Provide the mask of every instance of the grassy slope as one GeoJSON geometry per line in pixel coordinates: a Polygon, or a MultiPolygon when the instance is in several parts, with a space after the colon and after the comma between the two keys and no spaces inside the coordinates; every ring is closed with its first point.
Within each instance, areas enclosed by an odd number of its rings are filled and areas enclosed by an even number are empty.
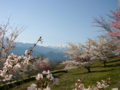
{"type": "MultiPolygon", "coordinates": [[[[112,79],[110,81],[109,87],[104,90],[111,90],[113,88],[118,87],[118,90],[120,89],[120,58],[116,57],[117,58],[113,58],[108,61],[107,62],[107,67],[104,67],[103,63],[99,61],[97,61],[92,65],[91,66],[91,71],[93,72],[89,73],[88,73],[87,69],[83,68],[79,68],[70,70],[68,73],[58,73],[54,74],[54,75],[59,77],[60,79],[58,85],[52,84],[51,87],[52,90],[73,90],[74,87],[75,89],[75,83],[76,83],[78,79],[82,80],[82,77],[86,76],[85,77],[83,80],[83,84],[85,85],[85,88],[88,88],[89,85],[92,86],[94,85],[95,86],[97,81],[101,81],[102,78],[104,80],[108,78],[112,79]]],[[[16,87],[12,89],[9,90],[27,90],[27,87],[31,85],[29,84],[36,83],[36,80],[31,82],[21,85],[22,86],[18,88],[22,88],[21,89],[17,89],[16,87]]],[[[52,67],[53,70],[63,69],[65,65],[57,65],[52,67]]]]}

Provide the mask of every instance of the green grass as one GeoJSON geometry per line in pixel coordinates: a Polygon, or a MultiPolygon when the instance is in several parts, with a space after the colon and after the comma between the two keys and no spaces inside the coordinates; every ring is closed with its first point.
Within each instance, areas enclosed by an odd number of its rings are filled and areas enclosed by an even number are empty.
{"type": "MultiPolygon", "coordinates": [[[[85,86],[85,88],[88,88],[88,86],[93,86],[93,85],[95,86],[97,81],[105,80],[108,78],[110,78],[110,82],[109,84],[110,86],[104,90],[112,90],[110,89],[118,87],[118,90],[120,89],[120,58],[118,57],[114,57],[116,58],[110,58],[112,59],[108,60],[106,64],[107,65],[105,68],[103,62],[97,61],[92,65],[91,66],[91,73],[88,73],[87,69],[83,68],[79,68],[70,70],[68,73],[56,73],[52,75],[59,77],[59,81],[58,85],[53,84],[49,87],[51,87],[51,90],[72,90],[75,88],[75,84],[79,78],[81,81],[84,76],[85,78],[83,79],[83,83],[85,86]]],[[[36,79],[35,81],[32,81],[28,83],[22,84],[19,88],[19,89],[16,87],[8,90],[27,90],[27,87],[31,85],[32,83],[36,83],[36,79]]],[[[55,65],[53,66],[52,66],[51,70],[57,70],[62,69],[66,66],[64,65],[55,65]]]]}

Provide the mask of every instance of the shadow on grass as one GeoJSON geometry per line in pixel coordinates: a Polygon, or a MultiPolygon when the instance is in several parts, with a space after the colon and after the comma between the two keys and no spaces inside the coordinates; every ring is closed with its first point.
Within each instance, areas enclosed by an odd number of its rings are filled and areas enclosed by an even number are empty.
{"type": "MultiPolygon", "coordinates": [[[[107,64],[107,63],[118,62],[116,61],[110,61],[112,62],[107,62],[106,65],[106,67],[102,66],[91,66],[91,68],[100,68],[113,67],[119,67],[120,65],[120,63],[113,65],[114,64],[108,65],[107,64]]],[[[120,60],[119,59],[119,61],[120,61],[120,60]]],[[[102,64],[103,64],[103,63],[102,62],[102,64]]]]}
{"type": "Polygon", "coordinates": [[[120,59],[115,59],[117,60],[106,62],[108,63],[119,62],[120,62],[120,59]]]}
{"type": "Polygon", "coordinates": [[[91,66],[91,68],[103,68],[105,66],[91,66]]]}
{"type": "Polygon", "coordinates": [[[74,75],[86,74],[90,73],[103,72],[107,72],[115,69],[110,69],[108,70],[104,70],[94,71],[81,73],[73,74],[74,75]]]}
{"type": "Polygon", "coordinates": [[[106,65],[106,67],[119,67],[120,65],[120,64],[117,64],[113,65],[106,65]]]}

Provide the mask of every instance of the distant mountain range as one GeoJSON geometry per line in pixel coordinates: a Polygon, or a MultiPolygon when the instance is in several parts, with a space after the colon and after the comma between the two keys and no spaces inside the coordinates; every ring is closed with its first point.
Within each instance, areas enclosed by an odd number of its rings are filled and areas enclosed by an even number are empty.
{"type": "MultiPolygon", "coordinates": [[[[68,51],[67,46],[63,45],[51,46],[41,46],[37,45],[33,48],[33,52],[32,55],[35,56],[39,56],[43,54],[44,55],[46,56],[44,57],[49,57],[50,60],[73,60],[68,58],[70,57],[63,57],[68,54],[63,53],[64,49],[66,51],[68,51]]],[[[30,47],[33,47],[34,44],[27,43],[17,42],[17,43],[16,47],[12,50],[10,50],[10,52],[15,54],[16,55],[20,56],[24,54],[25,54],[25,50],[29,50],[30,47]]],[[[3,44],[6,45],[6,43],[3,44]]]]}
{"type": "MultiPolygon", "coordinates": [[[[57,46],[59,47],[54,46],[56,47],[44,46],[40,46],[36,45],[33,49],[33,51],[32,55],[35,56],[39,56],[43,54],[44,55],[46,56],[44,57],[49,57],[50,60],[73,60],[68,58],[70,57],[63,57],[68,54],[63,53],[64,50],[67,51],[67,47],[61,47],[57,46]]],[[[15,54],[16,55],[20,56],[24,54],[25,54],[25,50],[29,50],[29,47],[33,47],[34,44],[27,43],[17,42],[17,43],[16,47],[12,50],[10,50],[10,52],[15,54]]]]}

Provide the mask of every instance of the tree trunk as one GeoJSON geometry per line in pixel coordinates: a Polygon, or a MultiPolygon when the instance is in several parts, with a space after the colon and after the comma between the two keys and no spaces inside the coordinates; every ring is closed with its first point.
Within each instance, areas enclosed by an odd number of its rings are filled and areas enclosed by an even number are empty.
{"type": "Polygon", "coordinates": [[[106,67],[106,61],[104,61],[104,67],[106,67]]]}
{"type": "Polygon", "coordinates": [[[92,72],[90,70],[90,66],[87,67],[86,65],[85,67],[88,71],[88,73],[92,72]]]}

